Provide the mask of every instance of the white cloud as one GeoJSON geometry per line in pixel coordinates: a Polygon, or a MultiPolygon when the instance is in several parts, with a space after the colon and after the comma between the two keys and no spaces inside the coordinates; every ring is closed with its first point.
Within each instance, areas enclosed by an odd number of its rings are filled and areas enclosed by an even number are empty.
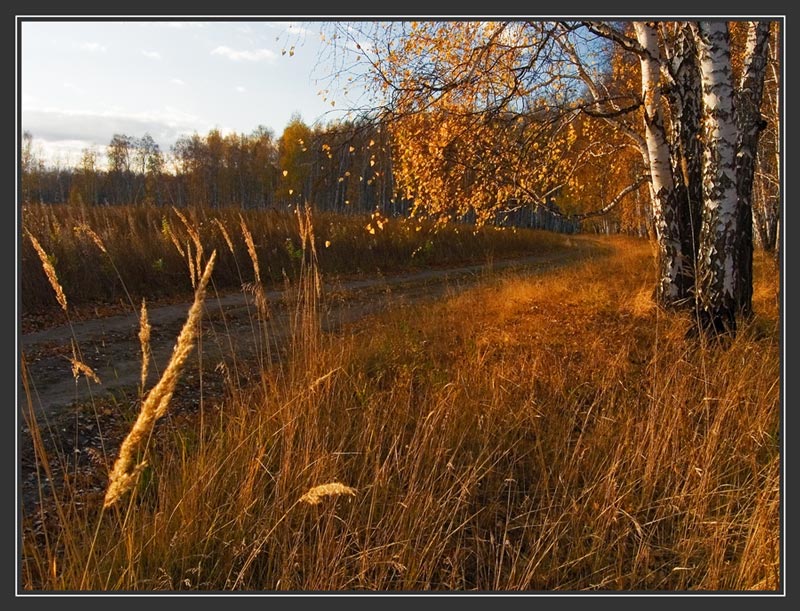
{"type": "Polygon", "coordinates": [[[213,55],[219,55],[235,61],[260,61],[264,60],[271,61],[277,57],[276,53],[268,49],[244,50],[238,50],[225,46],[219,46],[210,52],[213,55]]]}
{"type": "Polygon", "coordinates": [[[235,90],[240,93],[244,93],[247,91],[245,87],[243,86],[237,86],[236,85],[235,90]]]}
{"type": "Polygon", "coordinates": [[[93,53],[98,52],[106,52],[107,48],[106,46],[96,42],[83,42],[78,45],[80,49],[93,53]]]}
{"type": "Polygon", "coordinates": [[[284,29],[291,34],[303,36],[309,34],[310,30],[300,24],[303,22],[293,21],[280,21],[276,22],[268,22],[267,25],[272,28],[284,29]]]}
{"type": "Polygon", "coordinates": [[[169,80],[172,83],[179,86],[184,86],[186,83],[182,79],[178,78],[173,78],[169,80]]]}
{"type": "Polygon", "coordinates": [[[77,93],[82,94],[86,93],[86,91],[82,88],[75,84],[71,82],[64,82],[63,84],[63,88],[71,90],[77,93]]]}
{"type": "Polygon", "coordinates": [[[37,152],[45,162],[46,164],[61,167],[74,166],[79,163],[85,149],[94,149],[97,154],[97,159],[98,163],[102,168],[106,163],[105,149],[97,147],[94,143],[84,140],[67,140],[55,142],[47,141],[34,137],[34,141],[39,150],[37,152]]]}
{"type": "Polygon", "coordinates": [[[117,110],[100,112],[79,112],[53,108],[30,110],[23,110],[22,117],[23,129],[31,132],[36,139],[51,147],[69,148],[74,150],[76,146],[68,143],[82,142],[81,148],[92,144],[106,148],[114,134],[124,134],[138,138],[148,132],[165,151],[182,135],[197,131],[201,133],[207,131],[209,124],[198,117],[171,107],[166,107],[160,110],[147,112],[129,113],[117,110]]]}
{"type": "Polygon", "coordinates": [[[155,51],[142,50],[141,53],[146,57],[150,59],[157,60],[161,60],[161,55],[159,52],[155,51]]]}

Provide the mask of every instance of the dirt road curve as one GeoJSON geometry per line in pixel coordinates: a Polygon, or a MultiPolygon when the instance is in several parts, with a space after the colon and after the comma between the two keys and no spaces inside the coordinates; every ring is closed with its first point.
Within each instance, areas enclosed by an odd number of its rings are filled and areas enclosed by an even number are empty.
{"type": "MultiPolygon", "coordinates": [[[[135,399],[141,375],[138,314],[128,314],[90,320],[21,335],[19,339],[19,349],[26,364],[30,400],[37,415],[56,415],[73,405],[115,394],[118,400],[135,399]],[[77,380],[73,377],[70,360],[73,339],[83,359],[95,372],[102,383],[94,384],[82,376],[77,380]]],[[[493,273],[512,270],[527,274],[542,271],[586,256],[585,244],[572,243],[577,247],[554,254],[495,262],[492,266],[478,265],[424,271],[323,284],[323,329],[330,331],[380,310],[429,299],[462,289],[493,273]]],[[[214,371],[214,366],[224,361],[230,370],[231,355],[235,355],[239,374],[246,379],[260,357],[268,358],[263,336],[254,330],[255,308],[252,295],[239,292],[217,297],[211,294],[207,296],[203,321],[202,354],[205,370],[214,371]]],[[[153,308],[149,310],[153,364],[147,386],[154,384],[168,360],[189,308],[189,303],[153,308]]],[[[271,314],[268,332],[271,356],[278,355],[287,336],[290,320],[284,292],[271,290],[268,295],[271,314]]],[[[27,409],[29,398],[20,375],[17,404],[19,408],[27,409]]],[[[196,372],[198,359],[190,359],[196,372]]]]}

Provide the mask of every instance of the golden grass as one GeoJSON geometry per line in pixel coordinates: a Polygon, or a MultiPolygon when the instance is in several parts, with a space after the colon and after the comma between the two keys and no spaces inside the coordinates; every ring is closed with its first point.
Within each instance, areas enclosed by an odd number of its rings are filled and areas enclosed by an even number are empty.
{"type": "Polygon", "coordinates": [[[100,379],[91,367],[74,357],[70,359],[72,369],[73,377],[77,380],[81,374],[97,384],[102,384],[100,379]]]}
{"type": "Polygon", "coordinates": [[[142,357],[141,376],[141,392],[144,393],[149,370],[151,355],[150,335],[152,329],[148,319],[146,304],[145,300],[143,299],[140,313],[139,330],[138,336],[140,343],[142,357]]]}
{"type": "Polygon", "coordinates": [[[136,454],[142,443],[148,439],[157,420],[165,415],[182,369],[194,345],[194,340],[198,333],[203,304],[207,285],[210,279],[216,257],[215,250],[208,261],[197,286],[194,302],[190,308],[187,319],[180,333],[172,355],[160,379],[144,399],[138,416],[130,432],[123,442],[117,459],[109,476],[109,481],[104,500],[104,508],[109,507],[119,501],[122,496],[131,489],[142,469],[146,466],[145,461],[135,464],[136,454]]]}
{"type": "Polygon", "coordinates": [[[247,251],[251,261],[254,272],[256,283],[260,285],[262,281],[261,280],[260,268],[254,242],[250,231],[244,219],[240,214],[239,216],[242,233],[247,247],[247,251]]]}
{"type": "Polygon", "coordinates": [[[325,497],[335,497],[344,495],[349,496],[354,496],[358,492],[353,488],[349,487],[338,482],[332,482],[319,485],[313,487],[300,497],[299,501],[311,505],[316,505],[322,502],[325,497]]]}
{"type": "MultiPolygon", "coordinates": [[[[262,282],[258,257],[252,235],[244,218],[240,213],[239,217],[241,230],[251,262],[253,269],[255,281],[251,286],[260,320],[265,322],[269,317],[269,305],[262,282]]],[[[230,239],[221,223],[219,223],[227,242],[230,247],[230,239]]]]}
{"type": "MultiPolygon", "coordinates": [[[[235,209],[195,210],[134,206],[92,206],[81,209],[58,205],[25,205],[21,215],[23,228],[32,234],[57,265],[59,282],[69,291],[73,317],[83,314],[78,306],[118,301],[122,283],[130,293],[130,313],[135,312],[142,297],[151,304],[159,297],[185,296],[190,301],[201,266],[197,262],[198,244],[207,250],[218,250],[218,264],[213,278],[218,290],[237,290],[255,277],[243,278],[239,269],[239,261],[256,256],[259,281],[266,286],[281,287],[285,277],[296,281],[301,268],[299,224],[293,211],[235,209]],[[232,227],[240,227],[243,218],[251,237],[250,244],[234,235],[232,227]],[[85,228],[90,230],[101,240],[97,243],[85,228]]],[[[315,235],[318,243],[327,245],[318,261],[320,272],[327,275],[388,272],[433,265],[484,262],[505,257],[558,251],[565,247],[566,237],[534,230],[511,231],[485,227],[473,232],[453,227],[439,227],[415,220],[388,219],[374,235],[363,229],[368,216],[315,213],[315,235]]],[[[25,314],[53,314],[52,289],[30,241],[24,240],[21,250],[22,309],[25,314]]]]}
{"type": "Polygon", "coordinates": [[[57,300],[64,312],[67,312],[67,300],[62,287],[58,280],[56,272],[47,254],[42,247],[37,239],[26,228],[26,232],[39,258],[41,265],[54,292],[57,300]]]}
{"type": "Polygon", "coordinates": [[[212,223],[216,225],[219,229],[231,254],[235,256],[235,249],[233,243],[227,230],[222,222],[217,218],[213,218],[212,223]]]}
{"type": "Polygon", "coordinates": [[[99,235],[85,223],[81,223],[75,227],[75,230],[80,233],[84,233],[89,236],[95,245],[105,254],[109,253],[108,252],[106,247],[99,235]]]}
{"type": "MultiPolygon", "coordinates": [[[[685,337],[691,321],[687,314],[664,312],[651,303],[652,268],[648,243],[620,238],[603,240],[591,260],[536,275],[488,278],[481,286],[427,305],[395,309],[328,336],[309,328],[320,321],[315,262],[307,241],[302,282],[290,288],[296,347],[280,365],[268,366],[252,385],[230,387],[219,406],[220,418],[187,424],[162,438],[149,449],[150,483],[137,487],[137,503],[121,516],[84,506],[85,496],[65,494],[55,531],[68,534],[44,544],[31,533],[23,536],[24,587],[31,589],[321,591],[361,590],[372,591],[713,591],[776,590],[781,582],[780,351],[776,269],[765,256],[756,256],[755,316],[725,348],[685,337]],[[312,502],[344,493],[349,503],[332,503],[318,512],[312,502]]],[[[590,238],[572,236],[574,244],[592,243],[590,238]]]]}

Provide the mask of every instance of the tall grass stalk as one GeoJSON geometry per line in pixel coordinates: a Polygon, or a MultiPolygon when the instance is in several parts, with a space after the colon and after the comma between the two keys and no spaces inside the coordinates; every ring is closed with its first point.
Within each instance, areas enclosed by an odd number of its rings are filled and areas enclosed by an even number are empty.
{"type": "Polygon", "coordinates": [[[109,481],[104,500],[104,509],[114,505],[127,492],[133,487],[139,474],[146,465],[146,461],[136,463],[136,453],[151,434],[153,426],[157,420],[165,415],[182,369],[194,345],[198,332],[206,290],[216,259],[216,251],[214,251],[207,262],[203,274],[198,283],[194,301],[191,307],[186,321],[179,336],[171,358],[160,379],[144,399],[138,416],[130,432],[123,442],[118,457],[110,474],[109,481]]]}

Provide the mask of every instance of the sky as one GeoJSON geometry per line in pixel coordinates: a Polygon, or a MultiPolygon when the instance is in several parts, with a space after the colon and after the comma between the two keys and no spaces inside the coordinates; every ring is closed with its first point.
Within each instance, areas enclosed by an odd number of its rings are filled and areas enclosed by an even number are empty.
{"type": "Polygon", "coordinates": [[[321,39],[319,22],[261,21],[22,21],[18,81],[22,127],[33,135],[36,148],[44,159],[64,165],[78,164],[83,149],[93,146],[102,154],[114,134],[119,133],[138,138],[148,132],[166,153],[178,137],[196,132],[203,136],[214,127],[224,133],[250,133],[262,124],[279,136],[296,111],[308,125],[342,118],[342,103],[334,107],[318,93],[327,86],[323,79],[326,71],[320,64],[321,39]]]}

